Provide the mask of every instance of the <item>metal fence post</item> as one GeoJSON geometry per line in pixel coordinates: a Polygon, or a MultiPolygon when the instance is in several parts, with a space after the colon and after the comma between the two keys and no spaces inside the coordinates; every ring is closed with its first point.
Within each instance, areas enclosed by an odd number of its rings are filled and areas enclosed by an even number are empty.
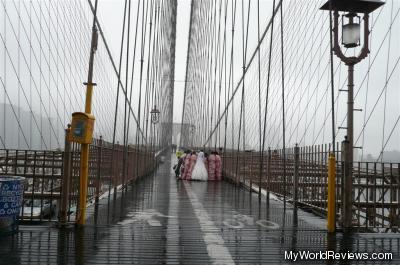
{"type": "Polygon", "coordinates": [[[341,164],[340,186],[340,226],[343,227],[344,219],[344,186],[345,166],[345,152],[346,148],[345,141],[342,141],[341,144],[341,152],[340,156],[341,164]]]}
{"type": "Polygon", "coordinates": [[[298,205],[298,190],[299,172],[299,148],[297,143],[294,148],[294,186],[293,184],[294,192],[294,206],[297,207],[298,205]]]}
{"type": "Polygon", "coordinates": [[[63,172],[61,192],[60,211],[59,216],[59,220],[60,224],[65,224],[67,220],[69,200],[70,183],[71,167],[71,147],[68,137],[69,139],[69,134],[71,129],[71,125],[68,125],[68,127],[65,131],[65,142],[63,162],[63,172]]]}
{"type": "Polygon", "coordinates": [[[336,224],[336,211],[335,206],[336,200],[335,195],[336,185],[336,164],[335,157],[334,153],[330,153],[328,160],[328,207],[327,226],[328,232],[332,233],[335,232],[336,224]]]}
{"type": "Polygon", "coordinates": [[[341,186],[342,193],[341,196],[341,208],[342,216],[341,220],[342,226],[346,229],[351,228],[352,220],[352,164],[349,160],[349,142],[346,136],[344,141],[342,141],[342,160],[344,160],[343,166],[343,170],[341,186]]]}
{"type": "Polygon", "coordinates": [[[99,200],[100,193],[101,179],[101,174],[102,156],[103,143],[102,136],[100,136],[100,138],[98,142],[97,151],[97,174],[96,178],[95,197],[95,203],[98,204],[99,200]]]}
{"type": "Polygon", "coordinates": [[[271,150],[269,146],[268,150],[267,161],[267,175],[266,192],[266,200],[268,205],[269,203],[269,199],[270,195],[269,192],[271,188],[270,186],[271,172],[271,150]]]}
{"type": "Polygon", "coordinates": [[[253,169],[252,171],[253,163],[253,150],[250,150],[250,157],[251,155],[250,162],[250,181],[249,186],[250,184],[249,190],[251,196],[252,190],[253,174],[253,169]]]}
{"type": "Polygon", "coordinates": [[[113,156],[114,158],[112,162],[113,163],[112,167],[113,169],[112,178],[112,182],[111,184],[114,191],[113,192],[113,197],[114,201],[115,201],[117,197],[117,190],[119,171],[118,167],[119,159],[119,155],[118,157],[119,151],[119,142],[117,141],[116,145],[115,143],[115,148],[113,148],[113,156]]]}

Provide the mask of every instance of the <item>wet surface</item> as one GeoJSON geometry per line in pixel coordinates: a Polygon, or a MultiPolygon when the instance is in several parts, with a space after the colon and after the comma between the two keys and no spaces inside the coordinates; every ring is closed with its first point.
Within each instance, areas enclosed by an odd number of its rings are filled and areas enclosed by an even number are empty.
{"type": "Polygon", "coordinates": [[[83,228],[78,229],[72,226],[61,229],[50,226],[21,226],[18,234],[0,239],[0,264],[295,264],[400,264],[400,236],[393,234],[355,234],[345,236],[339,233],[329,238],[325,229],[325,221],[308,213],[296,211],[288,204],[285,210],[281,202],[273,200],[267,205],[264,197],[260,205],[258,195],[226,182],[195,182],[177,181],[171,169],[170,161],[166,161],[154,175],[143,179],[128,188],[126,192],[110,196],[110,205],[107,198],[102,199],[98,208],[92,207],[89,211],[88,224],[83,228]],[[360,261],[350,260],[335,261],[331,260],[305,260],[294,262],[285,259],[285,251],[304,251],[316,252],[333,250],[339,253],[358,252],[393,252],[393,259],[382,261],[364,260],[360,261]]]}

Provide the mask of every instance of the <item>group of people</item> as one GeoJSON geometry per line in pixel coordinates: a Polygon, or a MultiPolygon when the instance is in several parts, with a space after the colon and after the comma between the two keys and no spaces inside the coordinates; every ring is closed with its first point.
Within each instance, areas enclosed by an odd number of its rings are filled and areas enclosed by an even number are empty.
{"type": "Polygon", "coordinates": [[[181,153],[177,152],[178,163],[174,167],[175,173],[177,178],[184,180],[212,181],[218,181],[222,180],[222,161],[221,157],[217,151],[214,151],[209,154],[202,151],[197,152],[188,150],[186,150],[185,153],[181,153]]]}

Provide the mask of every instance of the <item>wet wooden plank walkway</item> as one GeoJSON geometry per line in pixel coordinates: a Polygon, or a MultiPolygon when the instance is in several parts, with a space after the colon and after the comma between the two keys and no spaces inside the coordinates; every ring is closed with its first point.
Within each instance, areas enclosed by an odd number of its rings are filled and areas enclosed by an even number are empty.
{"type": "Polygon", "coordinates": [[[273,200],[267,205],[264,200],[259,204],[257,195],[226,182],[195,182],[177,181],[171,169],[170,161],[165,161],[154,175],[141,180],[124,193],[119,192],[116,200],[112,200],[109,207],[107,198],[101,201],[97,210],[91,209],[87,224],[82,230],[72,226],[61,229],[54,226],[22,226],[16,235],[0,239],[0,264],[294,264],[290,259],[285,261],[285,251],[335,251],[339,253],[352,252],[393,252],[393,259],[381,261],[364,260],[360,261],[343,261],[301,260],[295,264],[400,264],[400,236],[381,234],[356,234],[345,236],[339,233],[329,238],[325,229],[325,221],[308,213],[288,207],[284,210],[282,202],[273,200]]]}

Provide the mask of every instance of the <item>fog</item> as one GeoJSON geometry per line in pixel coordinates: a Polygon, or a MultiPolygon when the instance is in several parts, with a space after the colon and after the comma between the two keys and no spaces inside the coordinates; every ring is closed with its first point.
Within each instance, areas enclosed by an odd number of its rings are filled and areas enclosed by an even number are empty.
{"type": "MultiPolygon", "coordinates": [[[[82,83],[86,80],[92,17],[87,1],[16,1],[2,1],[0,8],[0,32],[1,36],[0,63],[0,106],[1,110],[0,125],[1,146],[9,148],[63,148],[63,131],[69,121],[72,112],[83,110],[85,88],[82,83]]],[[[328,14],[317,9],[325,1],[308,1],[293,0],[284,2],[284,14],[286,93],[287,138],[289,147],[297,143],[304,145],[323,144],[331,142],[329,70],[328,14]]],[[[363,110],[354,114],[355,128],[355,145],[364,147],[359,153],[377,158],[382,150],[396,156],[394,150],[400,150],[400,88],[399,44],[400,42],[400,1],[387,1],[385,6],[371,15],[370,56],[355,66],[355,108],[363,110]]],[[[96,135],[111,139],[115,104],[117,79],[103,44],[100,41],[95,60],[95,80],[98,84],[94,93],[94,113],[96,117],[96,135]]],[[[174,82],[173,122],[181,123],[186,73],[186,65],[191,0],[178,0],[175,63],[175,78],[164,82],[174,82]]],[[[98,6],[98,17],[115,63],[119,61],[124,5],[124,0],[101,0],[98,6]]],[[[280,79],[279,35],[277,30],[274,35],[273,62],[268,120],[268,132],[267,141],[271,147],[278,147],[282,144],[279,132],[281,126],[280,79]]],[[[246,99],[247,135],[246,148],[258,148],[258,129],[258,91],[257,68],[254,62],[246,75],[246,99]]],[[[346,125],[347,94],[338,90],[346,88],[347,69],[335,55],[334,63],[335,75],[335,105],[337,142],[343,140],[346,131],[338,128],[346,125]]],[[[242,22],[241,11],[242,1],[237,1],[238,13],[234,46],[234,88],[238,85],[241,76],[242,60],[241,28],[242,22]]],[[[247,63],[257,46],[257,1],[251,0],[247,63]]],[[[137,116],[140,82],[152,81],[135,66],[134,79],[127,82],[133,84],[132,111],[137,116]]],[[[261,46],[262,90],[261,96],[265,99],[266,71],[268,65],[269,37],[268,33],[261,46]]],[[[272,0],[260,0],[261,13],[260,24],[262,33],[271,18],[272,0]]],[[[131,1],[132,6],[130,56],[133,56],[137,1],[131,1]]],[[[238,122],[234,122],[227,129],[228,138],[237,138],[238,122]]],[[[241,97],[235,96],[230,107],[239,113],[241,97]]],[[[226,98],[215,99],[223,111],[228,101],[226,98]]],[[[132,123],[130,141],[136,140],[136,125],[132,123]]],[[[222,83],[222,95],[229,89],[223,80],[216,78],[216,82],[222,83]]],[[[184,122],[196,124],[195,114],[191,114],[184,122]]],[[[135,61],[138,66],[141,42],[136,45],[137,53],[135,61]]],[[[217,114],[213,112],[214,118],[209,131],[216,126],[217,114]]],[[[116,138],[121,140],[123,132],[119,125],[116,138]]],[[[196,107],[188,100],[187,110],[196,107]]],[[[246,13],[249,7],[246,0],[244,6],[246,13]]],[[[124,71],[120,80],[126,80],[124,71]]],[[[117,124],[122,124],[122,118],[118,118],[117,124]]],[[[118,108],[123,113],[123,103],[118,108]]],[[[228,12],[228,28],[231,18],[228,12]]],[[[222,126],[218,133],[224,133],[222,126]]],[[[149,54],[145,49],[144,58],[149,54]]],[[[277,19],[276,28],[281,23],[277,19]]],[[[140,25],[139,37],[143,29],[140,25]]],[[[228,29],[227,39],[231,34],[228,29]]]]}

